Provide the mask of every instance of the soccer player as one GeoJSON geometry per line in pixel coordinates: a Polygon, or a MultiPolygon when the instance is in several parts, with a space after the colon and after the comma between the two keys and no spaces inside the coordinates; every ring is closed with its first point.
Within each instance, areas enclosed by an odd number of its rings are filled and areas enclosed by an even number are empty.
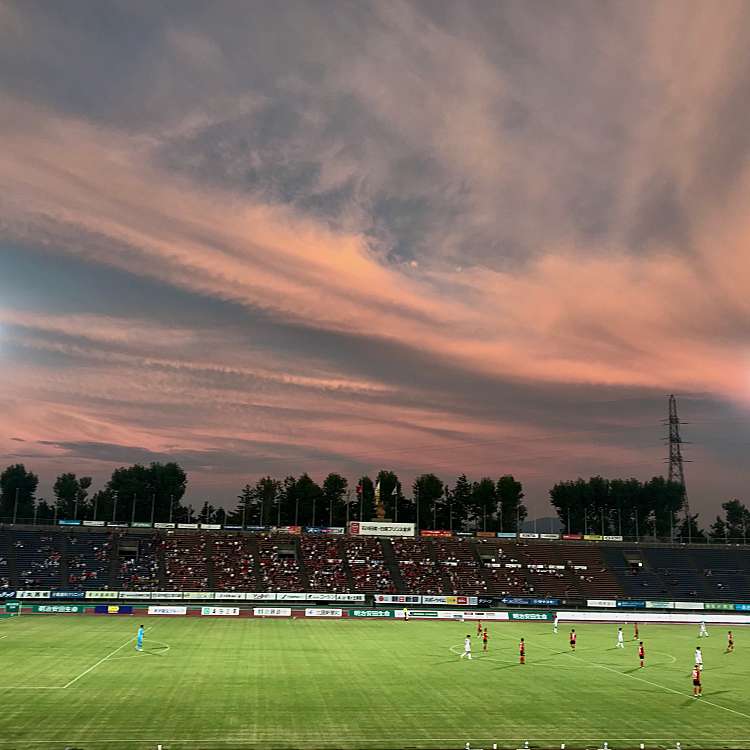
{"type": "Polygon", "coordinates": [[[570,633],[569,639],[570,647],[572,651],[575,651],[576,646],[577,636],[575,629],[572,629],[570,633]]]}
{"type": "Polygon", "coordinates": [[[700,647],[696,647],[695,654],[695,662],[697,667],[702,671],[703,669],[703,661],[702,652],[700,647]]]}
{"type": "Polygon", "coordinates": [[[477,636],[481,636],[482,634],[482,627],[481,620],[478,620],[477,623],[477,636]]]}
{"type": "Polygon", "coordinates": [[[137,632],[136,641],[136,651],[142,651],[143,645],[144,630],[144,626],[140,625],[137,632]]]}
{"type": "Polygon", "coordinates": [[[734,650],[734,639],[732,631],[728,631],[727,642],[727,652],[733,652],[734,650]]]}
{"type": "Polygon", "coordinates": [[[639,631],[638,624],[636,621],[634,624],[634,637],[633,635],[634,640],[639,640],[639,631]]]}
{"type": "Polygon", "coordinates": [[[460,655],[460,659],[466,657],[470,660],[472,659],[471,650],[471,637],[467,634],[465,639],[464,648],[464,652],[460,655]]]}
{"type": "Polygon", "coordinates": [[[645,652],[644,646],[642,641],[640,641],[639,644],[638,653],[640,661],[640,668],[644,668],[645,652]]]}
{"type": "Polygon", "coordinates": [[[709,634],[706,627],[705,621],[701,621],[700,626],[699,637],[709,637],[709,634]]]}
{"type": "Polygon", "coordinates": [[[623,648],[624,650],[624,636],[622,626],[618,626],[617,641],[617,648],[623,648]]]}
{"type": "Polygon", "coordinates": [[[521,638],[519,645],[519,658],[520,664],[525,664],[525,645],[524,638],[521,638]]]}
{"type": "Polygon", "coordinates": [[[557,634],[558,630],[558,624],[559,620],[558,615],[556,612],[554,616],[553,626],[553,630],[554,634],[557,634]]]}
{"type": "Polygon", "coordinates": [[[697,663],[692,671],[693,693],[693,697],[702,697],[701,670],[697,663]]]}
{"type": "Polygon", "coordinates": [[[488,647],[488,632],[486,627],[485,627],[482,635],[483,647],[483,651],[487,653],[488,647]]]}
{"type": "Polygon", "coordinates": [[[404,621],[408,621],[409,619],[409,611],[406,607],[403,609],[404,621]]]}

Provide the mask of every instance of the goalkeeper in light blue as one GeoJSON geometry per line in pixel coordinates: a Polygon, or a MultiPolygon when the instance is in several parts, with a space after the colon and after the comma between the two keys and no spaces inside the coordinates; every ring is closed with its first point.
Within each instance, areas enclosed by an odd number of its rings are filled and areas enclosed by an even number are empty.
{"type": "Polygon", "coordinates": [[[142,651],[143,645],[144,629],[143,625],[140,625],[137,632],[136,641],[136,651],[142,651]]]}

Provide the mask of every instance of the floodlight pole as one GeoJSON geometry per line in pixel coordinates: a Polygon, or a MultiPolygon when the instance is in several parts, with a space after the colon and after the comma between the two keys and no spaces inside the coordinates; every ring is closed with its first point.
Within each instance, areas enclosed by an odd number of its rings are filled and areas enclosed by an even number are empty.
{"type": "Polygon", "coordinates": [[[16,524],[17,517],[17,513],[19,498],[19,487],[16,487],[15,492],[15,498],[13,516],[13,524],[16,524]]]}

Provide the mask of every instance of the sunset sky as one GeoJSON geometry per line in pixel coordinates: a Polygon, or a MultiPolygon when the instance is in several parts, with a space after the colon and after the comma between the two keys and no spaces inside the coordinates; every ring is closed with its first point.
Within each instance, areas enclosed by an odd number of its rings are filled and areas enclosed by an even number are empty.
{"type": "Polygon", "coordinates": [[[554,481],[592,475],[649,477],[664,472],[667,396],[675,392],[685,427],[688,491],[694,508],[711,517],[726,498],[750,499],[750,3],[739,1],[511,2],[294,0],[253,2],[0,0],[0,464],[22,462],[40,475],[42,496],[62,470],[93,475],[98,488],[118,464],[177,459],[190,475],[189,500],[230,503],[244,484],[263,474],[357,475],[392,468],[407,485],[417,473],[432,471],[445,480],[512,473],[524,483],[531,517],[548,515],[547,492],[554,481]]]}

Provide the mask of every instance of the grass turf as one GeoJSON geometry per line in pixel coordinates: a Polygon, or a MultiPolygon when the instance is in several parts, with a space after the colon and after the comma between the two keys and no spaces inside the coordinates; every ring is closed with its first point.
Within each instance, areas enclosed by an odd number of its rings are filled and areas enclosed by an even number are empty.
{"type": "Polygon", "coordinates": [[[615,648],[615,625],[578,624],[578,652],[570,654],[565,624],[555,636],[549,623],[489,623],[490,651],[482,655],[474,623],[193,618],[146,618],[145,652],[135,653],[134,638],[138,621],[129,617],[38,615],[0,621],[0,651],[3,674],[0,715],[0,749],[77,747],[83,750],[153,748],[161,742],[167,750],[215,748],[348,748],[462,748],[467,740],[475,747],[521,747],[526,739],[532,747],[599,747],[605,739],[613,749],[671,747],[679,740],[684,748],[750,748],[750,630],[736,629],[736,652],[726,654],[726,628],[711,628],[711,638],[698,640],[694,626],[643,625],[640,632],[647,651],[647,668],[639,670],[636,643],[629,639],[624,650],[615,648]],[[690,675],[694,648],[700,643],[705,653],[704,699],[692,699],[690,675]],[[473,662],[458,658],[467,631],[475,642],[473,662]],[[518,665],[517,642],[522,635],[527,641],[527,665],[518,665]]]}

